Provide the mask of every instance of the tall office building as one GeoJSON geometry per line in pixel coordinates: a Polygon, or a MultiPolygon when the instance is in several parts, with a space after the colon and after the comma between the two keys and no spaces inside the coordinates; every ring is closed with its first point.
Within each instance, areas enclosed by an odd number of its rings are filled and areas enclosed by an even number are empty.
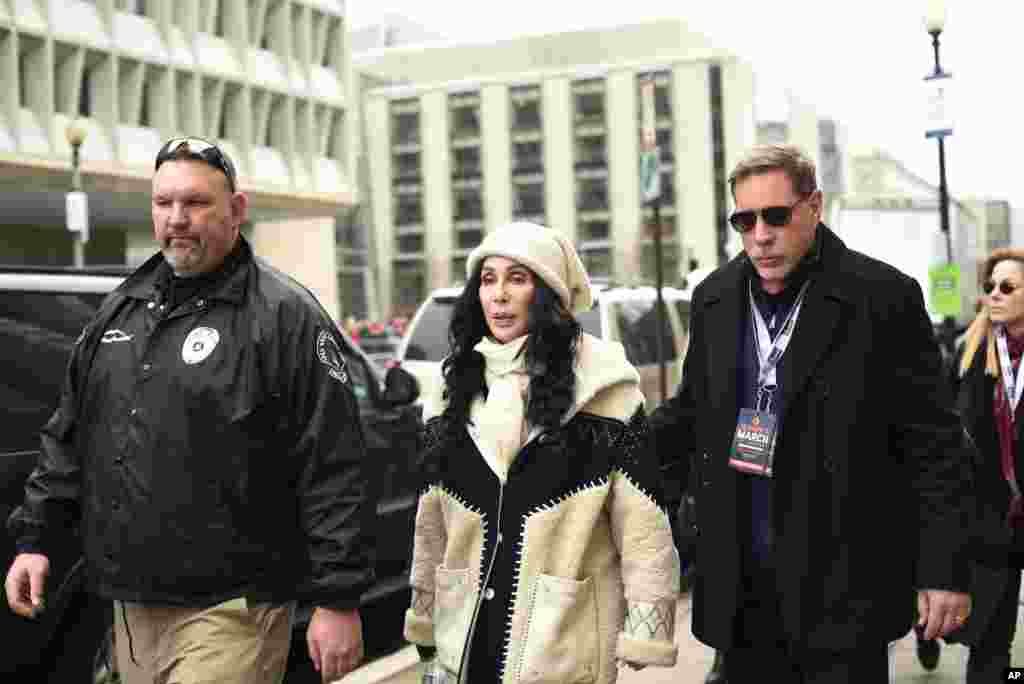
{"type": "Polygon", "coordinates": [[[69,188],[71,150],[65,138],[65,126],[76,117],[88,134],[81,150],[83,181],[91,203],[92,237],[86,251],[87,263],[137,263],[154,250],[149,219],[149,183],[154,155],[163,141],[177,134],[201,135],[216,141],[233,157],[251,204],[251,223],[245,228],[259,252],[311,287],[335,315],[356,305],[339,296],[339,273],[349,252],[359,253],[366,239],[335,220],[356,202],[355,168],[356,135],[347,23],[343,0],[0,0],[0,160],[0,261],[45,264],[70,264],[71,248],[65,225],[63,193],[69,188]]]}
{"type": "Polygon", "coordinates": [[[706,267],[727,259],[729,197],[725,176],[746,148],[767,136],[798,143],[817,158],[839,157],[836,132],[807,106],[788,96],[785,113],[767,122],[757,118],[754,70],[740,59],[716,49],[679,20],[664,20],[632,26],[523,37],[486,44],[425,44],[374,49],[353,57],[354,69],[375,79],[362,93],[367,184],[363,197],[371,206],[379,289],[385,313],[409,314],[430,290],[463,280],[466,256],[490,229],[513,218],[540,222],[568,234],[575,242],[592,275],[627,284],[655,281],[652,208],[641,203],[639,180],[642,81],[654,79],[654,119],[660,155],[661,212],[666,284],[679,284],[693,262],[706,267]]]}

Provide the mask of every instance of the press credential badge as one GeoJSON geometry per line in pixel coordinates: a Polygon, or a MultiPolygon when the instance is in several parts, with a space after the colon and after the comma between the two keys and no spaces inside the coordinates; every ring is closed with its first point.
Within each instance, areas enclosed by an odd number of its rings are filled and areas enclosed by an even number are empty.
{"type": "Polygon", "coordinates": [[[768,412],[745,408],[741,410],[730,453],[730,466],[740,471],[767,477],[771,477],[773,464],[776,435],[776,417],[768,412]]]}

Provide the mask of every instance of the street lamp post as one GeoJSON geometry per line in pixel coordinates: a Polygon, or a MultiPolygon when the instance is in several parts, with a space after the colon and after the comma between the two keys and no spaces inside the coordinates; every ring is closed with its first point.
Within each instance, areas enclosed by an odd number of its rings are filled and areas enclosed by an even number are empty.
{"type": "Polygon", "coordinates": [[[656,304],[658,333],[655,338],[656,353],[659,366],[659,377],[660,403],[668,399],[666,360],[663,332],[668,325],[663,297],[662,230],[660,208],[661,189],[660,176],[660,159],[656,136],[655,81],[649,77],[641,81],[642,128],[640,178],[642,202],[651,204],[653,215],[653,236],[656,283],[656,304]]]}
{"type": "Polygon", "coordinates": [[[80,149],[87,136],[87,130],[76,119],[68,124],[65,130],[65,134],[72,151],[72,188],[66,197],[66,212],[67,228],[72,235],[73,255],[73,264],[77,268],[84,266],[84,250],[89,238],[88,211],[87,197],[82,188],[80,166],[80,149]]]}
{"type": "MultiPolygon", "coordinates": [[[[938,142],[940,222],[941,229],[945,234],[946,243],[947,261],[953,263],[951,233],[949,217],[949,207],[948,192],[946,180],[946,168],[944,142],[945,132],[935,135],[938,142]]],[[[940,36],[943,30],[945,18],[943,2],[935,0],[929,3],[929,10],[925,20],[928,33],[931,35],[934,55],[934,70],[931,78],[945,78],[950,75],[942,71],[940,59],[940,36]]]]}
{"type": "MultiPolygon", "coordinates": [[[[926,136],[937,138],[938,148],[939,178],[939,200],[940,228],[945,237],[946,249],[946,262],[953,265],[952,239],[949,212],[949,197],[946,176],[945,137],[951,133],[951,128],[942,123],[937,129],[927,131],[926,136]]],[[[925,17],[926,30],[931,37],[934,56],[934,66],[933,73],[925,79],[940,84],[947,82],[951,75],[942,70],[940,58],[940,36],[944,28],[945,20],[945,11],[944,0],[929,0],[925,17]]],[[[944,343],[951,359],[955,353],[956,321],[951,315],[943,318],[944,343]]],[[[945,110],[939,111],[945,118],[945,110]]],[[[938,103],[944,107],[945,102],[938,103]]]]}

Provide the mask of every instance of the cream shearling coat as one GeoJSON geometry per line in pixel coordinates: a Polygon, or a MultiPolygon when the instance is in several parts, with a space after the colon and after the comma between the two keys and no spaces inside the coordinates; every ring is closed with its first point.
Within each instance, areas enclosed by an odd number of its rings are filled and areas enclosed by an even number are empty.
{"type": "Polygon", "coordinates": [[[407,611],[405,633],[410,642],[437,647],[439,661],[451,672],[461,672],[460,681],[541,684],[580,682],[613,683],[617,676],[617,659],[639,664],[670,666],[675,663],[674,620],[680,569],[667,514],[657,500],[658,470],[645,440],[646,424],[637,373],[627,361],[621,346],[584,335],[578,351],[576,400],[558,432],[542,434],[534,430],[506,473],[486,452],[485,442],[474,437],[472,425],[459,435],[438,435],[440,421],[432,419],[443,407],[437,397],[427,398],[427,422],[433,431],[424,457],[438,468],[418,501],[412,573],[413,606],[407,611]],[[504,637],[495,673],[466,672],[477,619],[502,620],[504,637]]]}

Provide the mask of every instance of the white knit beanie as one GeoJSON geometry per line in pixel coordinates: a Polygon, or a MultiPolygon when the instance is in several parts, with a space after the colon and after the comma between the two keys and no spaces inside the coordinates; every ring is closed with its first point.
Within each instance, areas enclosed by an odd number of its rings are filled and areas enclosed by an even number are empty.
{"type": "Polygon", "coordinates": [[[509,258],[528,267],[557,293],[566,308],[575,315],[588,311],[593,306],[593,295],[589,277],[574,247],[566,237],[556,230],[528,222],[512,222],[498,227],[487,235],[483,241],[471,252],[467,260],[467,278],[471,277],[484,259],[489,256],[499,256],[509,258]]]}

